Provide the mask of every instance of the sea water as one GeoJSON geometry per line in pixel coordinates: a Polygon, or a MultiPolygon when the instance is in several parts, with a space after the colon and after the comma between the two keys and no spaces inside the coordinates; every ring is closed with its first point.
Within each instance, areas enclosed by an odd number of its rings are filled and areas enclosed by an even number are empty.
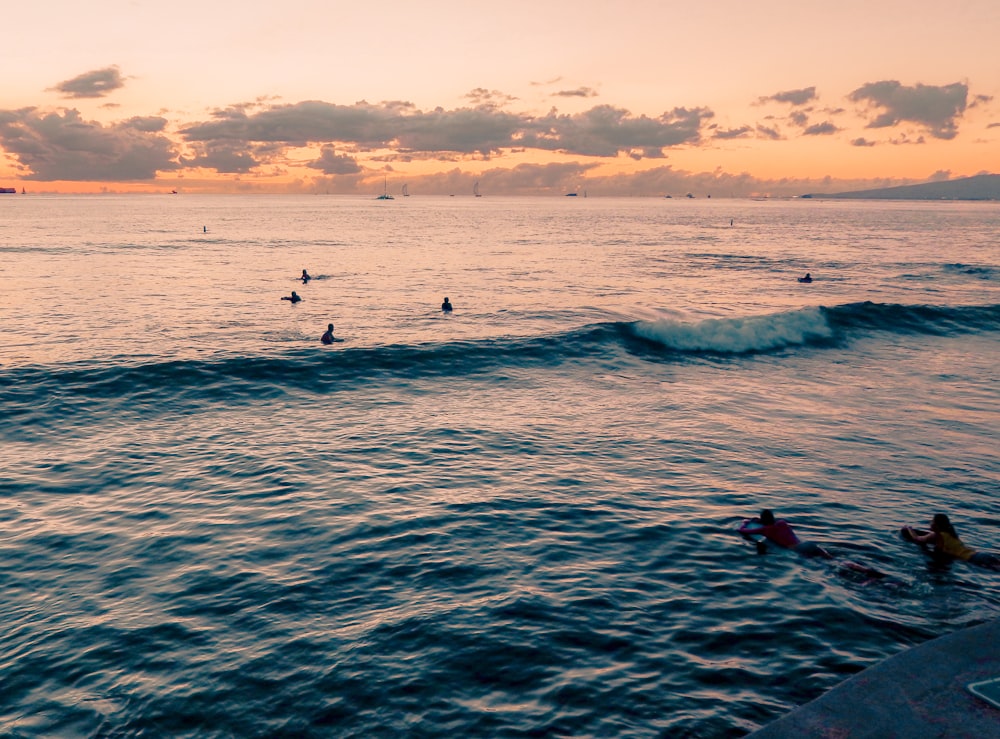
{"type": "Polygon", "coordinates": [[[1000,575],[961,563],[938,567],[896,533],[946,511],[968,545],[999,549],[1000,206],[996,204],[559,198],[411,198],[383,201],[324,196],[13,196],[0,199],[0,623],[0,732],[5,736],[377,737],[424,736],[741,737],[863,669],[914,644],[998,616],[1000,575]],[[889,575],[878,581],[782,550],[759,554],[734,529],[764,506],[790,521],[802,537],[889,575]],[[331,321],[341,342],[325,347],[318,339],[331,321]],[[438,310],[444,295],[456,306],[451,316],[438,310]]]}

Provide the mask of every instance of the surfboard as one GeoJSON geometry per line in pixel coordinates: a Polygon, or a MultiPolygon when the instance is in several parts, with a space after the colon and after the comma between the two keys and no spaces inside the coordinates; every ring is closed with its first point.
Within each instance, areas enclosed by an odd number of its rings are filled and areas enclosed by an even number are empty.
{"type": "Polygon", "coordinates": [[[966,686],[969,692],[999,708],[1000,708],[1000,677],[982,681],[970,683],[966,686]]]}
{"type": "Polygon", "coordinates": [[[767,548],[767,538],[763,535],[764,525],[752,525],[749,519],[746,519],[737,526],[736,530],[739,535],[747,541],[753,543],[758,554],[762,554],[766,552],[767,548]]]}

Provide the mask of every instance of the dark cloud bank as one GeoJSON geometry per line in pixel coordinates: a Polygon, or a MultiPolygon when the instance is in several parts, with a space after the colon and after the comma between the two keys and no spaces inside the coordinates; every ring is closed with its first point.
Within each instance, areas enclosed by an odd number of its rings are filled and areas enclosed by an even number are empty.
{"type": "MultiPolygon", "coordinates": [[[[690,174],[663,165],[645,172],[613,177],[595,177],[593,160],[626,157],[636,160],[665,158],[671,148],[702,146],[743,138],[779,140],[788,136],[834,136],[844,129],[830,120],[809,121],[819,96],[814,86],[757,98],[758,105],[792,106],[783,119],[720,129],[710,109],[677,107],[652,118],[606,104],[576,114],[562,114],[554,109],[541,116],[505,111],[514,98],[482,87],[468,94],[472,107],[423,111],[404,101],[342,105],[313,100],[283,105],[260,103],[233,106],[213,112],[207,120],[181,124],[168,136],[168,121],[160,116],[138,117],[110,124],[84,120],[79,111],[0,110],[0,145],[22,170],[21,179],[44,181],[146,181],[159,174],[194,168],[242,178],[259,178],[262,189],[268,175],[288,168],[292,152],[313,157],[298,164],[315,172],[315,183],[301,182],[296,188],[348,192],[367,187],[364,178],[390,171],[394,163],[425,159],[459,162],[468,159],[489,160],[513,151],[538,150],[591,159],[585,163],[498,167],[480,176],[499,192],[544,192],[577,189],[585,179],[594,194],[659,194],[699,190],[725,196],[769,192],[788,195],[804,188],[819,189],[821,181],[760,181],[746,175],[690,174]]],[[[921,132],[940,139],[954,139],[965,108],[990,101],[981,95],[968,104],[968,87],[963,82],[942,86],[906,86],[894,80],[861,85],[847,97],[865,113],[871,130],[907,124],[917,131],[881,142],[919,143],[921,132]]],[[[72,98],[105,97],[126,83],[117,67],[112,66],[60,82],[53,90],[72,98]]],[[[456,191],[470,176],[456,167],[450,172],[420,178],[422,190],[439,193],[456,191]]],[[[589,87],[559,92],[557,96],[586,98],[596,94],[589,87]]],[[[844,141],[845,146],[873,146],[880,142],[858,137],[844,141]]],[[[844,111],[827,111],[824,115],[835,117],[844,111]]]]}

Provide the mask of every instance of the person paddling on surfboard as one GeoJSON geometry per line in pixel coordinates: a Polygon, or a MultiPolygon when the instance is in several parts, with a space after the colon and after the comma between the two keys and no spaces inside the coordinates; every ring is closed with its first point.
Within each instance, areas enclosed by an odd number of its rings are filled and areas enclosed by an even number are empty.
{"type": "Polygon", "coordinates": [[[932,544],[934,556],[948,561],[959,559],[974,565],[994,570],[1000,571],[1000,556],[991,553],[974,550],[964,544],[958,536],[947,514],[939,513],[934,515],[930,525],[930,531],[925,531],[906,526],[902,530],[903,537],[910,541],[923,545],[932,544]]]}
{"type": "MultiPolygon", "coordinates": [[[[801,541],[794,532],[791,526],[783,519],[776,519],[771,509],[763,509],[758,517],[744,520],[738,531],[746,538],[750,538],[754,535],[760,535],[777,545],[787,549],[793,550],[805,557],[821,557],[825,559],[833,559],[832,555],[826,550],[813,542],[801,541]]],[[[759,544],[758,551],[762,551],[759,544]]]]}
{"type": "Polygon", "coordinates": [[[300,279],[303,284],[307,284],[312,278],[308,273],[306,269],[302,269],[302,274],[300,279]]]}
{"type": "Polygon", "coordinates": [[[328,345],[334,343],[334,323],[329,323],[327,330],[321,337],[321,341],[324,345],[328,345]]]}
{"type": "MultiPolygon", "coordinates": [[[[764,508],[758,517],[744,520],[738,530],[745,538],[752,540],[754,536],[761,536],[783,548],[790,549],[807,558],[819,558],[833,561],[843,572],[858,573],[867,579],[866,584],[889,577],[887,574],[870,567],[849,560],[837,559],[828,551],[816,543],[800,540],[785,519],[776,519],[772,511],[764,508]]],[[[766,544],[760,540],[755,541],[758,553],[762,554],[766,552],[766,544]]]]}
{"type": "Polygon", "coordinates": [[[297,295],[296,291],[292,291],[290,296],[283,296],[280,300],[290,301],[293,305],[301,301],[301,297],[297,295]]]}

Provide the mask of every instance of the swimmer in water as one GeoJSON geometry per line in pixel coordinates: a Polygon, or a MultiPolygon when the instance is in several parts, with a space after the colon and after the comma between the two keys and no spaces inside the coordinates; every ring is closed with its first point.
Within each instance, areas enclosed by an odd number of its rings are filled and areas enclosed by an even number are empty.
{"type": "Polygon", "coordinates": [[[448,313],[452,312],[453,308],[452,304],[450,302],[448,297],[445,297],[442,304],[441,309],[443,312],[448,313]]]}
{"type": "Polygon", "coordinates": [[[803,277],[798,278],[799,283],[810,283],[813,281],[810,273],[805,273],[807,274],[803,277]]]}
{"type": "MultiPolygon", "coordinates": [[[[820,558],[826,560],[832,560],[841,572],[847,574],[858,574],[866,579],[866,583],[889,577],[888,575],[873,568],[849,560],[837,559],[826,549],[813,542],[803,541],[799,539],[785,519],[776,519],[770,509],[763,509],[758,517],[745,520],[738,531],[748,540],[753,534],[762,535],[768,540],[786,549],[790,549],[807,558],[820,558]]],[[[762,554],[766,552],[765,542],[757,541],[756,546],[758,553],[762,554]]]]}
{"type": "MultiPolygon", "coordinates": [[[[899,583],[885,573],[868,566],[846,559],[837,559],[820,545],[810,541],[801,541],[784,518],[776,519],[771,511],[765,508],[758,517],[745,520],[738,530],[745,538],[750,539],[754,533],[765,537],[779,546],[811,559],[815,557],[830,561],[837,569],[839,573],[853,579],[860,578],[864,585],[884,580],[887,585],[898,585],[899,583]]],[[[757,554],[767,553],[767,545],[762,541],[757,541],[757,554]]]]}
{"type": "Polygon", "coordinates": [[[306,284],[313,278],[308,274],[306,269],[302,269],[302,274],[300,279],[303,284],[306,284]]]}
{"type": "Polygon", "coordinates": [[[334,343],[334,323],[329,323],[327,330],[321,337],[321,341],[324,345],[328,345],[334,343]]]}
{"type": "MultiPolygon", "coordinates": [[[[825,559],[833,559],[832,555],[826,550],[815,543],[801,541],[794,532],[791,526],[783,519],[776,519],[772,511],[768,509],[763,509],[758,517],[745,520],[738,531],[746,537],[752,534],[759,534],[775,544],[784,548],[793,550],[805,557],[821,557],[825,559]]],[[[758,552],[763,549],[758,542],[758,552]]]]}
{"type": "Polygon", "coordinates": [[[939,513],[934,515],[930,525],[930,531],[921,531],[908,526],[903,529],[911,540],[922,545],[932,544],[934,557],[948,561],[959,559],[984,568],[1000,571],[1000,556],[991,553],[977,551],[965,545],[958,536],[947,514],[939,513]]]}
{"type": "Polygon", "coordinates": [[[301,297],[297,295],[296,291],[292,291],[290,296],[283,296],[280,300],[290,301],[293,305],[301,301],[301,297]]]}

